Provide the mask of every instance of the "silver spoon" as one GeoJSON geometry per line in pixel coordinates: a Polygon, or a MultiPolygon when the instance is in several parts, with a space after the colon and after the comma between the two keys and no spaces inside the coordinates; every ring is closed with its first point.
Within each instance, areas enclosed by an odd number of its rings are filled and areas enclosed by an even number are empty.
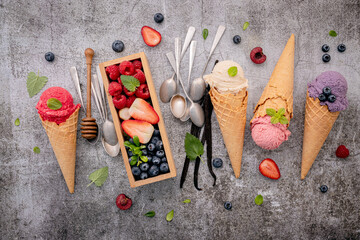
{"type": "MultiPolygon", "coordinates": [[[[175,73],[173,73],[172,77],[166,80],[161,84],[159,94],[160,98],[163,103],[166,103],[170,101],[172,96],[177,92],[177,85],[174,79],[175,73]]],[[[185,39],[181,54],[181,58],[183,57],[193,37],[195,32],[195,28],[191,26],[189,28],[187,33],[185,39]]]]}
{"type": "MultiPolygon", "coordinates": [[[[190,90],[190,79],[193,66],[196,50],[197,43],[196,41],[192,41],[190,45],[189,56],[189,70],[187,84],[188,89],[190,90]]],[[[185,113],[180,119],[182,121],[187,121],[190,117],[190,106],[187,104],[186,112],[185,113]]]]}
{"type": "Polygon", "coordinates": [[[206,64],[200,77],[194,80],[193,81],[191,85],[190,92],[190,96],[193,101],[197,101],[201,99],[203,96],[206,88],[206,84],[203,78],[203,76],[205,72],[211,57],[223,34],[226,28],[225,27],[225,26],[220,25],[215,36],[210,53],[207,60],[206,64]]]}

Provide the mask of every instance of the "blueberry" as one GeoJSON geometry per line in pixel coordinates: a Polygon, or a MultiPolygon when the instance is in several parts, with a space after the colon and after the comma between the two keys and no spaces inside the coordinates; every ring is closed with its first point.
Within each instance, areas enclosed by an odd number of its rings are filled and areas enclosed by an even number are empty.
{"type": "Polygon", "coordinates": [[[147,156],[148,160],[148,163],[152,163],[153,156],[149,155],[147,156]]]}
{"type": "Polygon", "coordinates": [[[155,136],[154,138],[153,136],[150,142],[156,145],[157,142],[161,140],[159,138],[155,136]]]}
{"type": "Polygon", "coordinates": [[[320,190],[322,193],[326,193],[328,191],[328,187],[326,185],[322,185],[320,188],[320,190]]]}
{"type": "Polygon", "coordinates": [[[165,155],[164,151],[163,150],[160,150],[156,151],[156,156],[160,158],[164,157],[165,155]]]}
{"type": "Polygon", "coordinates": [[[329,102],[333,103],[334,102],[336,101],[336,96],[332,94],[329,96],[327,97],[329,98],[327,98],[329,102]]]}
{"type": "Polygon", "coordinates": [[[116,52],[122,52],[124,49],[124,44],[123,42],[119,40],[115,40],[112,45],[112,49],[116,52]]]}
{"type": "Polygon", "coordinates": [[[331,59],[330,55],[328,54],[324,54],[322,57],[323,62],[329,62],[331,59]]]}
{"type": "Polygon", "coordinates": [[[139,167],[141,171],[145,172],[148,171],[148,170],[150,167],[149,163],[145,162],[143,163],[141,163],[139,167]]]}
{"type": "Polygon", "coordinates": [[[159,13],[156,13],[154,16],[154,21],[157,23],[161,23],[164,19],[164,18],[163,14],[159,13]]]}
{"type": "Polygon", "coordinates": [[[160,172],[163,173],[167,173],[169,171],[169,167],[167,163],[161,163],[160,167],[158,168],[160,168],[160,172]]]}
{"type": "Polygon", "coordinates": [[[142,149],[142,154],[145,156],[147,156],[148,153],[146,149],[142,149]]]}
{"type": "Polygon", "coordinates": [[[159,157],[155,156],[153,156],[152,160],[152,164],[155,165],[160,165],[161,161],[161,159],[159,157]]]}
{"type": "Polygon", "coordinates": [[[327,101],[325,100],[327,99],[326,96],[324,94],[319,94],[319,97],[318,97],[321,102],[327,101]]]}
{"type": "Polygon", "coordinates": [[[47,52],[45,55],[45,59],[49,62],[50,62],[54,61],[55,55],[51,52],[47,52]]]}
{"type": "Polygon", "coordinates": [[[148,173],[144,172],[141,173],[139,178],[142,180],[149,178],[148,177],[148,173]]]}
{"type": "Polygon", "coordinates": [[[339,44],[337,48],[339,52],[344,52],[346,50],[346,46],[343,44],[339,44]]]}
{"type": "Polygon", "coordinates": [[[139,167],[135,166],[133,167],[132,168],[132,172],[134,176],[139,176],[141,173],[141,171],[139,167]]]}
{"type": "Polygon", "coordinates": [[[324,87],[323,89],[323,93],[326,97],[327,96],[331,95],[331,88],[329,87],[324,87]]]}
{"type": "Polygon", "coordinates": [[[224,208],[227,210],[231,210],[232,206],[231,202],[228,201],[224,203],[224,208]]]}
{"type": "Polygon", "coordinates": [[[163,143],[160,139],[156,144],[156,149],[158,150],[162,150],[163,148],[163,143]]]}
{"type": "Polygon", "coordinates": [[[164,158],[161,158],[161,161],[162,163],[167,162],[167,158],[166,157],[162,157],[164,158]]]}
{"type": "Polygon", "coordinates": [[[214,158],[216,159],[213,159],[213,165],[215,168],[219,168],[222,167],[223,163],[222,159],[218,158],[214,158]]]}
{"type": "Polygon", "coordinates": [[[330,49],[330,47],[326,44],[325,43],[322,47],[322,51],[324,52],[328,52],[330,49]]]}
{"type": "Polygon", "coordinates": [[[236,44],[239,44],[241,41],[241,37],[239,35],[235,35],[233,38],[233,42],[236,44]]]}
{"type": "Polygon", "coordinates": [[[160,130],[156,129],[155,128],[153,135],[156,136],[160,136],[160,130]]]}
{"type": "Polygon", "coordinates": [[[128,154],[128,156],[130,159],[133,155],[132,151],[128,150],[127,152],[128,154]]]}
{"type": "Polygon", "coordinates": [[[130,143],[135,144],[132,138],[130,138],[129,141],[130,143]]]}
{"type": "Polygon", "coordinates": [[[155,165],[154,165],[152,166],[151,166],[148,172],[149,176],[153,177],[158,175],[159,173],[159,167],[155,165]]]}
{"type": "Polygon", "coordinates": [[[147,147],[148,151],[152,152],[153,151],[155,150],[155,144],[151,143],[149,143],[147,147]]]}

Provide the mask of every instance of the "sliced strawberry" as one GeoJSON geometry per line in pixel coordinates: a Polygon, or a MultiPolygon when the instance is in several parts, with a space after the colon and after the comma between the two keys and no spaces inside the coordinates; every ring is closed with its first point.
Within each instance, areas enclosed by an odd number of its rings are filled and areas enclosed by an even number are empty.
{"type": "Polygon", "coordinates": [[[148,46],[153,47],[154,47],[160,43],[162,38],[161,39],[161,34],[157,31],[152,28],[147,26],[143,26],[141,30],[141,33],[144,41],[148,46]]]}
{"type": "Polygon", "coordinates": [[[151,105],[144,100],[140,98],[136,98],[135,100],[129,109],[130,116],[134,118],[134,119],[141,120],[148,122],[152,124],[157,124],[159,121],[159,117],[151,105]]]}
{"type": "Polygon", "coordinates": [[[135,69],[137,69],[141,70],[142,68],[142,64],[140,60],[135,60],[131,63],[133,64],[135,69]]]}
{"type": "Polygon", "coordinates": [[[141,84],[135,91],[136,96],[143,99],[148,99],[150,96],[150,94],[147,84],[141,84]]]}
{"type": "Polygon", "coordinates": [[[140,84],[144,84],[146,81],[146,79],[144,73],[139,69],[135,69],[135,75],[134,73],[133,77],[139,80],[140,84]]]}
{"type": "Polygon", "coordinates": [[[134,136],[138,136],[140,143],[141,143],[145,144],[149,142],[152,136],[154,131],[154,127],[149,123],[145,121],[137,120],[126,120],[122,122],[121,126],[127,135],[128,134],[132,139],[134,136]]]}
{"type": "Polygon", "coordinates": [[[130,108],[134,101],[135,101],[136,97],[134,96],[129,96],[127,99],[126,103],[126,107],[129,108],[130,108]]]}
{"type": "Polygon", "coordinates": [[[129,113],[129,108],[126,107],[124,108],[119,111],[119,115],[120,119],[125,120],[129,120],[131,117],[129,113]]]}
{"type": "Polygon", "coordinates": [[[127,100],[125,95],[121,95],[113,97],[113,103],[115,107],[119,110],[120,110],[126,106],[126,102],[127,100]]]}
{"type": "Polygon", "coordinates": [[[281,175],[279,169],[277,165],[272,159],[268,158],[266,159],[265,159],[260,163],[259,168],[260,173],[264,176],[273,179],[279,179],[281,175]]]}

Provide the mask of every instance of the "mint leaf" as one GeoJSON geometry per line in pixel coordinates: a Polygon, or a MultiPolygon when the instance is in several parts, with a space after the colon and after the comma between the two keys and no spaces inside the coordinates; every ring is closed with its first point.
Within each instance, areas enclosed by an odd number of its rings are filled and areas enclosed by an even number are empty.
{"type": "Polygon", "coordinates": [[[124,86],[128,91],[133,92],[137,89],[135,88],[140,86],[140,84],[139,80],[135,78],[132,76],[125,75],[121,75],[121,81],[124,86]]]}
{"type": "Polygon", "coordinates": [[[260,205],[263,203],[263,196],[261,195],[257,195],[255,199],[255,204],[260,205]]]}
{"type": "Polygon", "coordinates": [[[189,199],[187,199],[182,202],[184,203],[191,203],[191,200],[189,199]]]}
{"type": "Polygon", "coordinates": [[[204,28],[206,29],[203,29],[203,32],[202,32],[204,40],[206,40],[206,39],[208,36],[208,29],[204,28]]]}
{"type": "Polygon", "coordinates": [[[140,145],[139,139],[138,136],[134,136],[133,139],[134,142],[137,147],[141,146],[140,145]]]}
{"type": "Polygon", "coordinates": [[[172,220],[174,216],[174,210],[172,210],[166,215],[166,219],[168,222],[172,221],[172,220]]]}
{"type": "Polygon", "coordinates": [[[155,212],[154,211],[150,211],[145,214],[143,215],[149,217],[151,218],[155,216],[155,212]]]}
{"type": "Polygon", "coordinates": [[[334,30],[330,30],[332,31],[329,31],[329,35],[332,37],[336,37],[337,35],[337,34],[334,30]]]}
{"type": "Polygon", "coordinates": [[[44,87],[48,80],[48,78],[44,76],[39,77],[39,72],[37,76],[34,72],[30,72],[28,75],[27,80],[27,88],[30,98],[31,98],[35,95],[40,92],[40,90],[44,87]]]}
{"type": "Polygon", "coordinates": [[[15,126],[19,126],[20,125],[20,121],[18,117],[15,121],[15,126]]]}
{"type": "Polygon", "coordinates": [[[248,28],[249,24],[249,22],[245,22],[243,25],[243,29],[244,31],[248,28]]]}
{"type": "Polygon", "coordinates": [[[148,162],[148,158],[145,156],[140,156],[141,161],[144,162],[148,162]]]}
{"type": "Polygon", "coordinates": [[[131,159],[130,165],[133,166],[137,163],[138,159],[138,156],[132,156],[131,159]]]}
{"type": "Polygon", "coordinates": [[[229,68],[228,71],[228,75],[232,77],[236,76],[238,71],[238,70],[236,66],[233,66],[229,68]]]}
{"type": "Polygon", "coordinates": [[[281,116],[279,120],[280,123],[283,124],[288,124],[288,120],[285,116],[281,116]]]}
{"type": "Polygon", "coordinates": [[[33,152],[37,154],[41,153],[40,152],[40,148],[36,146],[36,147],[33,148],[33,152]]]}
{"type": "Polygon", "coordinates": [[[285,113],[285,109],[284,108],[280,108],[277,113],[278,113],[280,117],[284,115],[285,113]]]}
{"type": "Polygon", "coordinates": [[[267,108],[266,110],[266,114],[273,117],[274,115],[275,117],[276,111],[275,110],[271,108],[267,108]]]}
{"type": "Polygon", "coordinates": [[[138,161],[137,164],[138,167],[142,162],[143,161],[138,161]]]}
{"type": "Polygon", "coordinates": [[[133,147],[134,149],[134,145],[128,141],[126,141],[125,140],[124,145],[132,149],[133,147]]]}
{"type": "Polygon", "coordinates": [[[62,106],[62,104],[58,99],[54,98],[49,98],[47,102],[48,109],[49,108],[53,110],[57,110],[61,108],[62,106]]]}
{"type": "Polygon", "coordinates": [[[279,123],[279,118],[275,117],[272,117],[271,119],[271,123],[274,124],[279,123]]]}
{"type": "Polygon", "coordinates": [[[103,185],[103,184],[106,180],[108,176],[108,166],[101,168],[91,173],[88,178],[92,181],[87,187],[89,187],[92,183],[96,183],[94,184],[99,187],[103,185]]]}
{"type": "Polygon", "coordinates": [[[186,133],[185,142],[185,148],[186,156],[191,160],[196,160],[197,157],[202,157],[200,156],[204,153],[204,149],[203,145],[198,138],[189,133],[186,133]]]}

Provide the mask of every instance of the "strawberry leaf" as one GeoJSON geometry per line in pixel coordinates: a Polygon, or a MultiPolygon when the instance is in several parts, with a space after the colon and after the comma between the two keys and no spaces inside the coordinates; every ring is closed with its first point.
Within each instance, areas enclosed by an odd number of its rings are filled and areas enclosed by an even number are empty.
{"type": "Polygon", "coordinates": [[[276,112],[275,110],[271,108],[267,108],[266,110],[266,114],[272,117],[275,116],[276,112]]]}

